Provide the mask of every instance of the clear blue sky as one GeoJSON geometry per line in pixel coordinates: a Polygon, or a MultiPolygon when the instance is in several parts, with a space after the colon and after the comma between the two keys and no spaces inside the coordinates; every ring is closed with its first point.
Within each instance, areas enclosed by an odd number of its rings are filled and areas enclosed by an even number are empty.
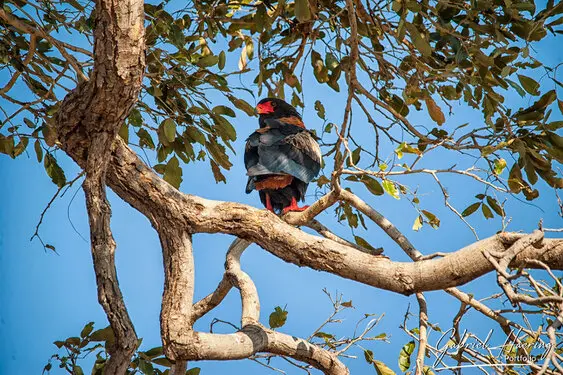
{"type": "MultiPolygon", "coordinates": [[[[86,322],[94,321],[98,329],[108,324],[97,299],[89,243],[83,239],[89,236],[83,193],[77,184],[62,197],[57,199],[46,215],[41,231],[43,241],[55,245],[59,255],[44,250],[38,241],[29,241],[41,212],[56,190],[31,150],[15,160],[0,156],[0,311],[0,374],[39,374],[50,356],[57,351],[53,341],[78,334],[86,322]]],[[[243,255],[243,269],[254,279],[260,295],[263,323],[267,324],[268,316],[276,305],[286,306],[289,313],[287,324],[280,331],[306,337],[331,313],[331,306],[321,289],[344,293],[344,300],[352,300],[355,308],[344,314],[345,322],[332,331],[338,335],[351,334],[356,321],[365,313],[386,314],[373,333],[388,332],[391,343],[375,342],[365,343],[364,347],[373,351],[376,359],[382,360],[399,373],[397,359],[400,349],[409,339],[399,328],[408,305],[416,312],[417,307],[415,299],[361,285],[338,277],[285,263],[254,245],[243,255]]],[[[162,259],[157,236],[147,219],[110,192],[113,213],[112,227],[118,246],[116,259],[121,289],[139,337],[143,338],[143,350],[160,345],[159,315],[163,281],[162,259]]],[[[427,254],[437,251],[453,251],[473,242],[474,237],[461,221],[444,208],[441,194],[430,178],[414,177],[404,181],[424,192],[423,204],[440,217],[442,225],[438,231],[425,226],[418,233],[411,230],[416,213],[405,199],[398,201],[388,196],[374,197],[364,194],[365,199],[396,224],[420,250],[427,254]]],[[[257,194],[244,195],[245,175],[242,154],[244,138],[256,127],[256,120],[239,113],[234,121],[239,137],[235,145],[239,152],[231,158],[234,166],[227,174],[228,184],[215,184],[206,163],[184,165],[184,181],[180,190],[212,199],[236,201],[260,207],[257,194]]],[[[225,252],[233,237],[225,235],[199,235],[194,236],[196,268],[196,298],[200,298],[212,291],[221,278],[225,252]]],[[[560,227],[562,223],[557,211],[554,193],[541,182],[542,196],[531,205],[509,199],[507,210],[512,219],[509,230],[532,231],[542,217],[546,227],[560,227]]],[[[321,125],[312,108],[315,98],[323,99],[329,120],[340,123],[345,100],[326,87],[311,85],[305,93],[305,121],[309,127],[321,131],[321,125]]],[[[460,303],[442,292],[427,293],[430,321],[447,328],[460,303]]],[[[250,361],[234,361],[227,363],[210,361],[197,364],[205,375],[226,373],[263,374],[270,371],[250,361]]],[[[215,317],[238,324],[240,319],[240,299],[233,290],[223,304],[199,322],[196,329],[207,330],[211,318],[215,317]]],[[[473,182],[458,178],[445,178],[454,204],[462,210],[480,190],[473,182]]],[[[376,246],[384,246],[386,254],[396,261],[407,259],[376,225],[368,224],[369,230],[357,232],[376,246]]],[[[488,275],[461,288],[482,298],[498,290],[494,277],[488,275]]],[[[483,239],[501,228],[499,219],[488,220],[477,214],[469,218],[483,239]]],[[[479,114],[456,107],[456,113],[447,119],[446,126],[454,127],[464,122],[481,123],[482,119],[479,114]]],[[[364,361],[361,351],[356,350],[357,360],[345,359],[353,374],[375,372],[364,361]]],[[[553,43],[543,45],[541,57],[552,63],[562,61],[562,50],[553,43]]],[[[481,334],[495,327],[473,313],[465,323],[481,334]]],[[[343,236],[351,236],[347,227],[336,223],[331,213],[325,213],[319,219],[343,236]]],[[[71,160],[59,151],[58,156],[69,180],[79,172],[71,160]]],[[[454,160],[441,160],[439,156],[425,160],[426,166],[442,163],[454,164],[454,160]]],[[[415,114],[415,122],[428,121],[424,116],[415,114]]],[[[362,119],[357,117],[357,126],[362,126],[362,119]]],[[[415,326],[415,319],[411,319],[411,328],[415,326]]],[[[229,327],[220,327],[225,333],[229,327]]]]}

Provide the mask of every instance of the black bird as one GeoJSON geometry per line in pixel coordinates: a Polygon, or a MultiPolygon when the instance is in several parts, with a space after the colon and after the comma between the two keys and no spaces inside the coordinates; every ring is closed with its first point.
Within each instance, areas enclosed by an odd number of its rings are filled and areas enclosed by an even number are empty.
{"type": "Polygon", "coordinates": [[[256,108],[259,118],[259,128],[247,138],[244,157],[248,178],[246,194],[254,190],[258,190],[261,201],[268,210],[278,213],[285,213],[289,211],[304,211],[309,206],[299,207],[297,201],[303,201],[309,183],[320,171],[322,155],[318,144],[310,132],[306,129],[301,117],[294,107],[282,100],[274,98],[267,98],[260,101],[256,108]]]}

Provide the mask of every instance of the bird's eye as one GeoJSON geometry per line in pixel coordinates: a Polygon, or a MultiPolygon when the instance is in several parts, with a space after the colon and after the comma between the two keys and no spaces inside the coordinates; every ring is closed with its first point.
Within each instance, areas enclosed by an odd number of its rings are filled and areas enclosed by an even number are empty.
{"type": "Polygon", "coordinates": [[[278,105],[274,102],[270,102],[271,107],[274,108],[278,105]]]}

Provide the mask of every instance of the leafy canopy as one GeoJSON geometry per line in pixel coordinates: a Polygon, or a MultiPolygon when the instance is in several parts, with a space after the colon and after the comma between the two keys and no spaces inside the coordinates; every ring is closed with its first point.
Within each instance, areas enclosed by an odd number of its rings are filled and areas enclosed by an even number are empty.
{"type": "MultiPolygon", "coordinates": [[[[539,197],[538,180],[556,189],[563,186],[557,166],[563,160],[563,138],[558,134],[563,103],[556,91],[561,86],[556,67],[546,66],[534,52],[534,43],[561,32],[563,4],[549,0],[541,10],[532,0],[502,1],[355,1],[355,14],[350,15],[345,1],[224,1],[146,2],[147,68],[140,99],[119,133],[131,145],[155,152],[157,164],[152,167],[176,188],[182,181],[181,163],[208,162],[216,181],[225,181],[224,171],[231,168],[237,131],[232,122],[235,116],[253,116],[255,99],[268,95],[283,97],[297,107],[315,111],[324,124],[316,129],[326,156],[346,164],[342,174],[353,189],[360,182],[370,194],[406,197],[419,206],[418,194],[396,179],[403,174],[424,173],[416,163],[432,151],[448,161],[469,154],[473,164],[470,168],[443,167],[441,172],[463,174],[483,183],[484,191],[458,216],[465,217],[480,209],[486,218],[505,214],[494,193],[522,194],[528,201],[539,197]],[[304,85],[313,79],[319,84],[318,90],[348,93],[350,107],[361,122],[346,115],[343,123],[328,118],[324,103],[313,99],[305,101],[304,85]],[[482,113],[481,123],[458,124],[448,115],[467,106],[482,113]],[[514,92],[526,100],[514,100],[514,92]],[[381,150],[394,150],[390,157],[381,150]],[[405,153],[413,159],[406,163],[405,153]]],[[[14,158],[27,151],[35,154],[54,183],[62,188],[68,180],[57,162],[56,112],[64,96],[89,74],[93,64],[92,47],[93,3],[79,0],[41,1],[5,0],[0,17],[0,62],[4,78],[0,84],[0,152],[14,158]]],[[[416,208],[419,213],[412,228],[417,229],[425,223],[438,227],[439,219],[429,211],[416,208]]],[[[363,219],[348,206],[340,205],[337,214],[354,228],[363,219]]],[[[326,158],[325,176],[318,178],[319,188],[329,184],[330,164],[326,158]]]]}

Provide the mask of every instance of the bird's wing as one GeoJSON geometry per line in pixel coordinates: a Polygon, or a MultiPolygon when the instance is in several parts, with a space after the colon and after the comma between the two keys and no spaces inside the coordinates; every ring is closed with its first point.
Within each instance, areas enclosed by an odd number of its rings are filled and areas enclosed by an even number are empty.
{"type": "Polygon", "coordinates": [[[308,183],[319,173],[321,164],[321,152],[319,146],[310,133],[302,128],[295,126],[269,129],[259,136],[260,141],[258,147],[258,164],[264,167],[272,173],[287,173],[297,178],[306,183],[308,183]]]}
{"type": "Polygon", "coordinates": [[[258,147],[260,143],[260,138],[261,134],[257,131],[250,135],[246,142],[245,149],[244,158],[245,166],[247,170],[247,175],[249,176],[245,191],[247,194],[251,192],[255,189],[255,177],[262,175],[269,174],[273,173],[259,163],[258,147]]]}

